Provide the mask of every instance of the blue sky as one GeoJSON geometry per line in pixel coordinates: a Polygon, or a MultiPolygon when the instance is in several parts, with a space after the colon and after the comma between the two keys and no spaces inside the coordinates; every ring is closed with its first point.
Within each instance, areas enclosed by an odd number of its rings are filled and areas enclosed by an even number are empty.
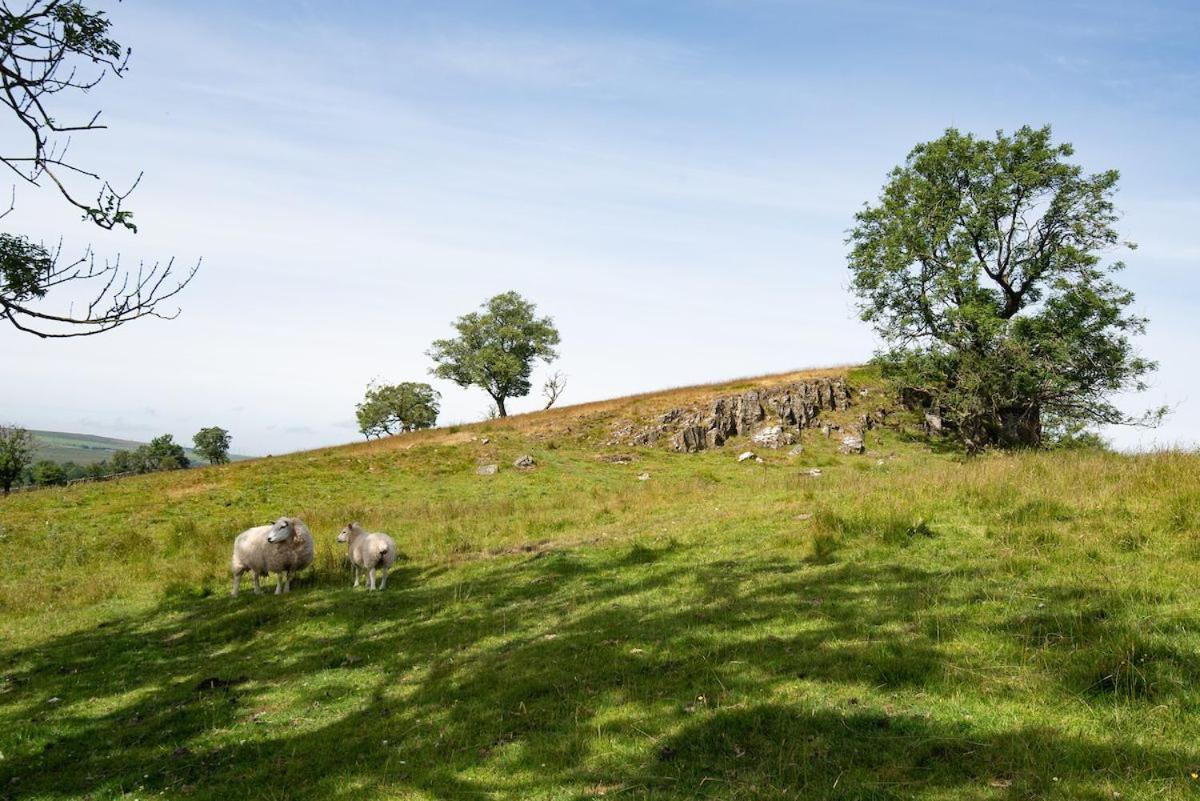
{"type": "MultiPolygon", "coordinates": [[[[148,3],[131,0],[109,6],[117,38],[134,48],[130,73],[74,103],[78,111],[102,107],[110,130],[74,140],[74,155],[116,177],[146,175],[133,200],[140,234],[91,231],[49,193],[20,188],[8,228],[134,260],[205,260],[177,321],[140,323],[95,339],[48,343],[0,331],[5,378],[0,419],[35,427],[143,438],[167,431],[186,441],[203,424],[229,427],[240,453],[275,453],[354,439],[353,409],[369,380],[428,380],[427,345],[449,331],[449,321],[494,293],[516,288],[558,320],[568,403],[734,376],[863,361],[876,345],[854,313],[842,244],[853,214],[913,145],[953,126],[979,133],[1050,123],[1088,169],[1121,169],[1121,234],[1139,244],[1123,277],[1152,325],[1139,347],[1162,364],[1149,393],[1122,401],[1130,411],[1167,402],[1177,410],[1160,430],[1108,432],[1126,448],[1200,442],[1200,270],[1200,157],[1200,6],[1190,3],[710,2],[148,3]]],[[[433,381],[444,394],[443,421],[479,419],[488,404],[483,393],[433,381]]],[[[509,408],[534,408],[532,397],[509,408]]]]}

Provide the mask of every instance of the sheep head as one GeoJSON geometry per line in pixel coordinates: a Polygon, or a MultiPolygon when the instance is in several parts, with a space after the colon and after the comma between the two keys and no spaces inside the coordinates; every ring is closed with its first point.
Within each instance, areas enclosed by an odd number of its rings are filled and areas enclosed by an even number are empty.
{"type": "Polygon", "coordinates": [[[338,536],[336,541],[340,543],[347,543],[353,536],[357,536],[362,533],[362,527],[356,522],[352,522],[342,529],[338,536]]]}
{"type": "Polygon", "coordinates": [[[271,543],[279,543],[284,542],[290,539],[294,536],[296,531],[294,518],[282,517],[273,523],[270,531],[267,536],[267,541],[271,543]]]}

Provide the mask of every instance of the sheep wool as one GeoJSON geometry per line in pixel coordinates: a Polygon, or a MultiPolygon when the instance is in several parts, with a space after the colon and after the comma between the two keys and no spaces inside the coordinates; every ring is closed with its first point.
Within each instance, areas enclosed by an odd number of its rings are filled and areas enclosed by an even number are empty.
{"type": "Polygon", "coordinates": [[[388,571],[396,560],[396,547],[393,539],[385,533],[367,532],[357,523],[350,523],[339,534],[337,541],[348,544],[348,553],[353,569],[355,589],[359,586],[361,572],[366,570],[368,577],[368,590],[376,590],[375,573],[377,569],[381,571],[381,580],[378,589],[382,590],[386,586],[388,571]]]}
{"type": "Polygon", "coordinates": [[[251,573],[255,594],[260,592],[260,578],[271,573],[277,574],[276,594],[289,593],[292,576],[312,564],[314,556],[314,541],[308,528],[299,518],[281,517],[273,524],[251,528],[238,535],[234,542],[231,569],[233,576],[232,596],[237,597],[242,575],[247,572],[251,573]]]}

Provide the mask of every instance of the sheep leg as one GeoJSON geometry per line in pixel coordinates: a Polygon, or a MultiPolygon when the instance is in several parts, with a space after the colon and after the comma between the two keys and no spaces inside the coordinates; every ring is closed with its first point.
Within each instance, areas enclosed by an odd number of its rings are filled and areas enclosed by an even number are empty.
{"type": "Polygon", "coordinates": [[[285,572],[281,571],[276,574],[277,576],[277,584],[275,594],[278,595],[283,593],[284,573],[285,572]]]}
{"type": "Polygon", "coordinates": [[[252,578],[253,582],[254,592],[256,595],[261,593],[260,578],[260,574],[256,571],[251,571],[252,578]]]}
{"type": "Polygon", "coordinates": [[[383,590],[386,586],[387,579],[388,573],[388,569],[386,566],[381,569],[382,571],[382,578],[378,589],[383,590]]]}
{"type": "Polygon", "coordinates": [[[375,575],[375,569],[372,565],[372,567],[368,569],[369,587],[370,590],[376,590],[375,575]]]}
{"type": "Polygon", "coordinates": [[[360,581],[359,568],[357,565],[353,565],[353,573],[354,579],[353,588],[358,588],[360,585],[360,581]]]}
{"type": "Polygon", "coordinates": [[[233,572],[233,583],[231,597],[236,598],[238,595],[241,577],[241,572],[233,572]]]}
{"type": "Polygon", "coordinates": [[[292,571],[287,571],[285,579],[285,583],[284,592],[289,594],[290,590],[290,585],[292,578],[292,571]]]}

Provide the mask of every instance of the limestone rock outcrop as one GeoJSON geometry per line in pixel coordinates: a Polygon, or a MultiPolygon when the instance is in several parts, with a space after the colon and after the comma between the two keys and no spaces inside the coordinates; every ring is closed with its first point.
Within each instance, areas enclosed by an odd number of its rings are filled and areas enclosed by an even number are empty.
{"type": "Polygon", "coordinates": [[[852,393],[843,378],[820,378],[749,390],[742,393],[720,396],[700,408],[677,408],[660,415],[655,423],[642,428],[626,423],[614,430],[614,441],[646,446],[667,440],[674,451],[691,452],[720,447],[730,437],[751,435],[755,444],[770,448],[781,448],[797,442],[799,430],[812,427],[822,411],[845,411],[852,403],[852,393]]]}

